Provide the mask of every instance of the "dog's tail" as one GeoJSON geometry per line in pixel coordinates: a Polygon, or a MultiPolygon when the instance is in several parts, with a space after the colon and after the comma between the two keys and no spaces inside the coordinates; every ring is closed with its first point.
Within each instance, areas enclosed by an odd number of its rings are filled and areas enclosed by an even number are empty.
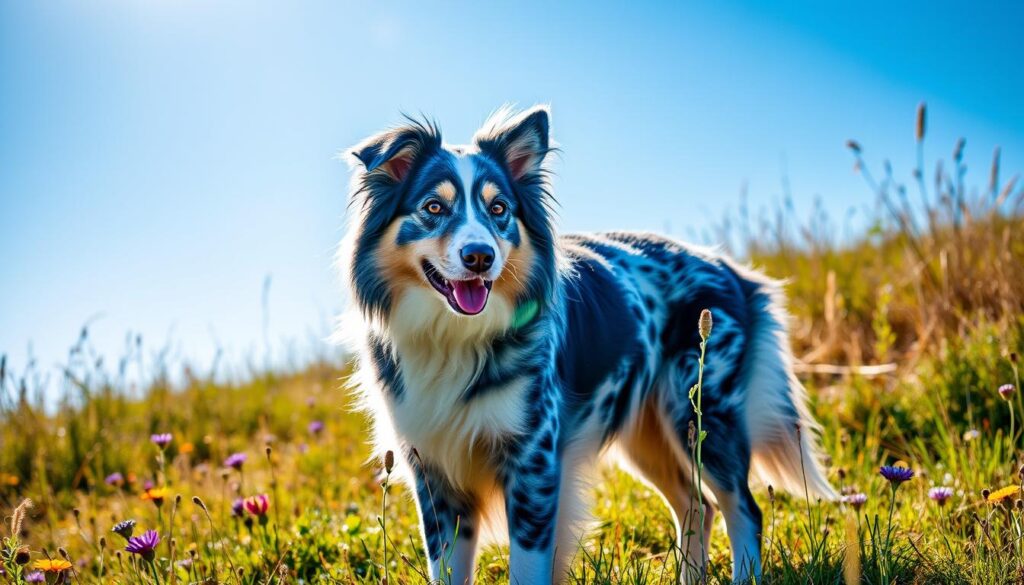
{"type": "Polygon", "coordinates": [[[821,428],[809,412],[806,391],[793,372],[793,358],[788,337],[787,315],[782,284],[752,271],[737,268],[747,300],[749,314],[751,318],[746,353],[742,367],[742,374],[746,384],[745,419],[752,446],[752,470],[763,482],[801,497],[806,493],[811,497],[832,501],[838,496],[825,475],[818,441],[821,428]]]}

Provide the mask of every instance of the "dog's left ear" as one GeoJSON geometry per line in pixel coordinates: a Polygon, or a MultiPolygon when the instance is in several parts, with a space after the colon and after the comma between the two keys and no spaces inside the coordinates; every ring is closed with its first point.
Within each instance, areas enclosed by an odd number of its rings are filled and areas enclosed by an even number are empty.
{"type": "Polygon", "coordinates": [[[551,150],[549,131],[549,110],[547,106],[535,106],[518,114],[507,107],[495,112],[474,137],[474,141],[482,152],[486,153],[505,166],[513,180],[518,182],[539,177],[542,169],[544,160],[551,150]]]}

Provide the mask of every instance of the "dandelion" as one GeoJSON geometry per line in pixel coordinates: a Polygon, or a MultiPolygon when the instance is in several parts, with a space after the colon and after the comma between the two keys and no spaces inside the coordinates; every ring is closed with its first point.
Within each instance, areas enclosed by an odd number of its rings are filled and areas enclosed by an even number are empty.
{"type": "Polygon", "coordinates": [[[307,428],[309,433],[313,435],[319,435],[323,431],[324,427],[324,423],[318,420],[314,420],[308,424],[307,428]]]}
{"type": "Polygon", "coordinates": [[[851,506],[856,510],[861,508],[867,502],[868,498],[866,494],[858,492],[842,496],[841,498],[841,502],[851,506]]]}
{"type": "Polygon", "coordinates": [[[35,571],[28,573],[25,577],[25,583],[42,583],[46,582],[45,575],[42,571],[35,571]]]}
{"type": "Polygon", "coordinates": [[[1016,495],[1020,492],[1020,486],[1008,486],[989,493],[984,496],[988,503],[1000,503],[1016,495]]]}
{"type": "Polygon", "coordinates": [[[902,483],[911,479],[914,477],[914,471],[906,467],[898,465],[892,466],[881,466],[879,472],[884,478],[888,480],[893,487],[897,487],[902,483]]]}
{"type": "Polygon", "coordinates": [[[928,491],[928,497],[939,505],[942,506],[951,498],[954,492],[951,487],[940,486],[932,488],[928,491]]]}
{"type": "Polygon", "coordinates": [[[261,520],[265,518],[270,506],[270,502],[269,497],[265,494],[261,494],[244,499],[244,504],[243,504],[246,511],[250,513],[251,515],[259,517],[261,520]]]}
{"type": "Polygon", "coordinates": [[[69,561],[61,559],[41,559],[33,562],[33,568],[44,573],[59,574],[70,569],[72,565],[69,561]]]}
{"type": "Polygon", "coordinates": [[[118,487],[122,486],[125,481],[123,474],[119,472],[114,472],[107,476],[104,481],[108,485],[118,487]]]}
{"type": "Polygon", "coordinates": [[[136,523],[132,518],[118,523],[111,530],[128,541],[132,536],[136,523]]]}
{"type": "Polygon", "coordinates": [[[247,459],[247,455],[244,453],[233,453],[224,460],[225,467],[229,467],[239,471],[241,471],[243,465],[247,459]]]}
{"type": "Polygon", "coordinates": [[[156,434],[151,434],[151,442],[153,443],[162,450],[166,448],[173,440],[173,435],[170,433],[160,433],[156,434]]]}
{"type": "Polygon", "coordinates": [[[155,557],[155,548],[160,544],[161,539],[157,531],[153,530],[149,530],[139,536],[135,536],[130,539],[124,550],[130,553],[138,555],[147,561],[152,561],[155,557]]]}
{"type": "Polygon", "coordinates": [[[167,488],[161,487],[157,488],[153,487],[146,490],[140,497],[141,499],[151,501],[158,507],[160,507],[165,499],[169,496],[170,492],[167,488]]]}

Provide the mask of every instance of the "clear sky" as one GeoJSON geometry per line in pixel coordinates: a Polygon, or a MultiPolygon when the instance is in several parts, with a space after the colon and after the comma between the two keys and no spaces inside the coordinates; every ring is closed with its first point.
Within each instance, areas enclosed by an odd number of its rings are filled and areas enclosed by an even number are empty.
{"type": "Polygon", "coordinates": [[[928,159],[947,156],[959,135],[968,137],[967,161],[981,184],[994,146],[1002,145],[1006,170],[1024,170],[1024,3],[896,2],[819,3],[659,2],[286,2],[195,0],[0,1],[0,347],[18,370],[32,351],[44,368],[60,362],[88,318],[99,350],[116,357],[127,331],[141,332],[151,349],[171,338],[176,352],[204,364],[221,345],[235,358],[262,351],[261,290],[270,274],[268,337],[296,341],[298,354],[315,347],[342,303],[331,255],[341,235],[348,171],[335,155],[368,134],[400,120],[400,112],[424,113],[439,121],[448,142],[465,142],[490,111],[506,102],[552,104],[554,136],[564,150],[556,167],[561,224],[566,230],[651,229],[686,236],[737,208],[744,183],[753,209],[778,202],[782,175],[789,175],[797,213],[806,214],[816,196],[835,217],[872,201],[853,169],[843,141],[858,138],[872,164],[891,156],[898,172],[909,177],[916,103],[930,104],[928,159]]]}

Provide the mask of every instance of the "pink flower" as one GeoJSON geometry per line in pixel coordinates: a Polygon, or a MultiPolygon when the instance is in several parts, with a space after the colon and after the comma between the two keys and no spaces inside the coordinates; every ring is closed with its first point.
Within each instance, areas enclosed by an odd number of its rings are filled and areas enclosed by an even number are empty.
{"type": "Polygon", "coordinates": [[[269,497],[265,494],[255,495],[244,500],[244,507],[247,512],[258,517],[264,517],[269,509],[270,505],[269,497]]]}
{"type": "Polygon", "coordinates": [[[949,487],[934,487],[929,490],[928,495],[930,499],[931,499],[940,505],[944,505],[953,495],[953,489],[949,487]]]}
{"type": "Polygon", "coordinates": [[[999,387],[998,390],[999,395],[1005,400],[1009,400],[1015,392],[1015,387],[1011,384],[1004,384],[999,387]]]}

